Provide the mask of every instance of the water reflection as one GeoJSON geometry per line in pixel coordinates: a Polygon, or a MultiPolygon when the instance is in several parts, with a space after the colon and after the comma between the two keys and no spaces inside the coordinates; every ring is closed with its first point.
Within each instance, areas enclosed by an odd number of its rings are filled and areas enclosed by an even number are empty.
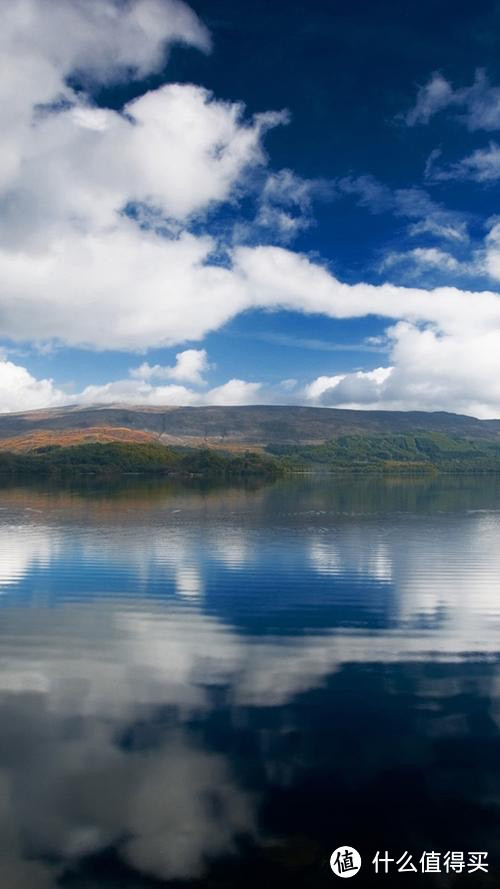
{"type": "MultiPolygon", "coordinates": [[[[8,887],[139,887],[180,880],[203,886],[326,885],[333,879],[327,860],[338,842],[350,842],[369,856],[377,849],[485,849],[495,863],[499,856],[499,650],[500,489],[495,479],[426,482],[292,482],[254,489],[187,489],[171,485],[110,491],[4,489],[0,494],[0,883],[8,887]]],[[[489,884],[489,877],[466,876],[468,886],[489,884]]],[[[370,885],[368,869],[358,876],[358,885],[370,885]]]]}

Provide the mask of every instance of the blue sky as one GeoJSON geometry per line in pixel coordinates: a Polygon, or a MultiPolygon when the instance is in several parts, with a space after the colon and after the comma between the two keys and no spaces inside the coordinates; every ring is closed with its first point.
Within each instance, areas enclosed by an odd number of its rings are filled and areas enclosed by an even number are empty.
{"type": "Polygon", "coordinates": [[[0,410],[19,410],[71,403],[234,404],[262,402],[393,409],[451,410],[485,417],[500,416],[500,217],[497,198],[500,179],[500,3],[368,3],[201,0],[188,5],[172,0],[53,0],[20,0],[6,9],[1,53],[9,73],[0,96],[3,130],[0,140],[0,410]]]}

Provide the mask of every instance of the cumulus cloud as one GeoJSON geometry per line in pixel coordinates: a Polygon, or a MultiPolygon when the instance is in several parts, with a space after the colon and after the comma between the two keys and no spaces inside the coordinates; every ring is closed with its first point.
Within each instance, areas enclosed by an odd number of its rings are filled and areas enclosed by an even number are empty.
{"type": "MultiPolygon", "coordinates": [[[[14,4],[2,0],[0,7],[2,18],[2,32],[0,38],[0,53],[3,74],[0,90],[0,108],[2,116],[0,184],[12,198],[15,180],[30,154],[31,162],[38,151],[32,131],[34,116],[44,108],[64,108],[78,103],[77,97],[66,81],[70,74],[105,83],[132,77],[143,77],[159,69],[164,63],[169,46],[179,41],[206,50],[210,44],[208,32],[188,6],[177,0],[137,0],[125,5],[113,0],[51,0],[50,5],[40,0],[20,0],[14,4]]],[[[101,125],[98,118],[94,118],[94,124],[101,125]]]]}
{"type": "Polygon", "coordinates": [[[52,83],[59,77],[75,71],[107,81],[133,76],[142,77],[163,67],[168,46],[176,42],[186,43],[205,50],[210,48],[210,35],[190,7],[179,0],[138,0],[124,5],[114,0],[53,0],[49,6],[40,0],[20,0],[15,4],[2,0],[2,45],[18,52],[16,70],[19,76],[24,76],[31,89],[39,92],[53,89],[52,83]],[[28,63],[32,58],[46,74],[48,80],[34,79],[28,63]]]}
{"type": "Polygon", "coordinates": [[[344,378],[345,374],[332,375],[334,376],[322,375],[315,379],[305,387],[304,392],[306,399],[316,403],[321,403],[324,393],[334,389],[344,378]]]}
{"type": "MultiPolygon", "coordinates": [[[[267,111],[248,119],[241,103],[220,101],[205,89],[189,84],[168,84],[139,96],[119,110],[94,106],[85,90],[89,83],[108,83],[126,76],[142,77],[161,68],[171,43],[182,42],[207,51],[210,37],[192,11],[175,0],[133,0],[124,7],[114,0],[57,0],[49,5],[33,0],[10,4],[4,0],[0,54],[6,73],[0,89],[0,211],[0,307],[3,337],[15,341],[137,351],[200,339],[247,309],[288,310],[340,319],[375,315],[408,325],[414,339],[393,325],[391,373],[386,381],[364,381],[381,387],[381,401],[400,404],[399,396],[387,389],[412,362],[403,355],[404,347],[412,354],[418,343],[431,341],[440,361],[445,354],[452,363],[458,348],[471,344],[471,352],[460,363],[462,369],[480,352],[485,379],[471,371],[468,385],[456,396],[456,367],[448,366],[450,385],[447,391],[443,368],[439,390],[415,384],[407,387],[409,402],[421,398],[421,406],[461,404],[484,412],[500,409],[489,375],[495,367],[495,356],[488,353],[500,328],[500,297],[494,292],[469,293],[449,286],[428,290],[393,285],[343,284],[325,267],[303,255],[275,246],[224,246],[210,231],[210,210],[224,202],[236,202],[253,170],[266,177],[260,211],[282,214],[282,230],[300,227],[309,214],[315,186],[287,170],[267,174],[263,138],[267,128],[288,122],[287,113],[267,111]],[[69,84],[70,74],[81,83],[77,92],[69,84]]],[[[200,392],[208,366],[202,348],[181,351],[174,366],[142,364],[126,379],[89,386],[70,398],[50,380],[35,380],[25,368],[3,361],[0,371],[8,382],[0,407],[9,410],[75,401],[141,401],[152,404],[246,403],[274,395],[258,381],[234,379],[200,392]]],[[[468,242],[467,218],[437,205],[422,188],[390,190],[370,177],[348,177],[335,184],[374,212],[390,211],[408,221],[410,236],[427,232],[457,244],[468,242]]],[[[413,251],[413,261],[442,269],[452,279],[463,270],[451,253],[426,247],[413,251]]],[[[420,116],[429,117],[450,93],[441,82],[422,98],[420,116]]],[[[492,229],[486,247],[488,273],[497,277],[498,238],[492,229]]],[[[483,80],[475,93],[486,92],[483,80]]],[[[423,373],[414,368],[418,383],[423,373]]]]}
{"type": "MultiPolygon", "coordinates": [[[[500,297],[494,292],[469,292],[450,287],[440,287],[429,291],[414,287],[401,287],[388,283],[378,286],[366,284],[348,285],[338,281],[328,270],[303,255],[278,247],[239,247],[234,254],[233,270],[221,269],[221,274],[238,283],[242,305],[315,313],[338,319],[376,315],[401,322],[390,327],[390,364],[395,368],[377,390],[379,399],[368,402],[368,406],[415,407],[434,409],[452,409],[483,416],[494,416],[500,414],[500,391],[495,381],[500,378],[500,297]]],[[[130,378],[98,386],[89,386],[75,398],[85,403],[127,401],[157,404],[248,403],[270,397],[259,382],[231,381],[202,393],[178,384],[154,386],[149,380],[130,378]]],[[[493,270],[498,249],[495,228],[490,235],[490,265],[493,270]]],[[[62,395],[51,391],[51,397],[60,399],[62,395]]]]}
{"type": "Polygon", "coordinates": [[[497,293],[489,291],[469,292],[452,287],[439,287],[432,290],[396,286],[390,283],[375,285],[364,283],[349,285],[338,280],[323,266],[302,255],[283,248],[265,246],[257,248],[240,247],[235,252],[235,270],[244,283],[249,299],[254,306],[263,305],[262,294],[266,294],[266,306],[321,314],[334,318],[351,318],[374,314],[384,317],[434,324],[444,332],[459,333],[466,327],[470,330],[485,331],[500,326],[500,299],[497,293]]]}
{"type": "Polygon", "coordinates": [[[173,405],[177,406],[197,404],[199,397],[197,392],[184,386],[174,384],[170,385],[156,386],[146,381],[130,379],[125,379],[99,384],[93,384],[85,387],[81,393],[67,400],[89,405],[95,404],[123,403],[153,405],[173,405]]]}
{"type": "Polygon", "coordinates": [[[250,382],[238,379],[232,379],[205,392],[200,392],[179,384],[163,385],[154,385],[146,381],[130,379],[124,379],[103,384],[87,386],[82,392],[65,400],[85,404],[125,403],[155,405],[174,405],[172,406],[213,404],[228,405],[237,405],[250,404],[261,400],[260,393],[262,386],[261,382],[250,382]]]}
{"type": "Polygon", "coordinates": [[[378,367],[372,371],[365,372],[361,371],[333,376],[334,377],[321,376],[308,385],[305,390],[307,397],[318,404],[328,406],[354,404],[361,405],[371,404],[380,400],[382,386],[390,376],[393,368],[378,367]]]}
{"type": "Polygon", "coordinates": [[[0,360],[0,411],[7,412],[29,410],[48,407],[54,407],[68,402],[68,396],[54,384],[52,379],[37,379],[29,373],[27,369],[8,360],[0,360]]]}
{"type": "Polygon", "coordinates": [[[225,383],[210,390],[206,395],[203,403],[209,404],[238,405],[257,403],[261,401],[260,393],[262,389],[262,383],[258,382],[250,382],[238,379],[231,379],[225,383]]]}
{"type": "MultiPolygon", "coordinates": [[[[150,365],[146,362],[137,367],[131,369],[129,377],[113,381],[90,385],[78,392],[57,386],[52,379],[37,379],[23,366],[5,358],[0,359],[0,412],[14,412],[76,404],[84,405],[118,403],[146,404],[156,406],[207,405],[211,404],[228,405],[241,405],[261,402],[272,397],[272,392],[266,390],[261,382],[254,382],[233,378],[209,389],[192,387],[206,387],[206,381],[202,375],[211,368],[206,350],[186,350],[176,355],[176,364],[171,366],[150,365]],[[176,380],[162,385],[161,380],[176,380]],[[183,381],[192,385],[184,385],[176,381],[183,381]]],[[[291,388],[291,381],[285,381],[290,385],[282,387],[288,392],[291,388]]]]}
{"type": "Polygon", "coordinates": [[[328,383],[328,378],[321,378],[308,386],[308,394],[313,393],[312,402],[325,406],[373,409],[404,410],[448,410],[484,418],[498,417],[500,402],[500,330],[494,330],[480,334],[465,329],[461,333],[444,335],[434,328],[400,322],[389,329],[391,344],[390,356],[391,366],[368,372],[359,372],[342,375],[328,383]]]}
{"type": "Polygon", "coordinates": [[[210,38],[190,9],[172,0],[133,0],[124,8],[113,0],[71,3],[63,0],[47,5],[37,0],[27,0],[15,5],[4,2],[0,56],[6,74],[0,92],[1,133],[0,138],[0,302],[5,338],[44,341],[53,339],[98,348],[141,348],[199,338],[241,309],[238,286],[219,262],[210,264],[210,256],[219,246],[208,236],[188,234],[186,225],[221,201],[232,200],[247,169],[265,162],[261,138],[267,128],[287,121],[286,113],[265,112],[246,121],[242,104],[218,101],[207,90],[193,85],[168,84],[139,96],[120,110],[93,106],[86,94],[68,87],[69,74],[105,83],[125,75],[144,76],[163,64],[166,48],[176,40],[206,49],[210,38]]]}
{"type": "Polygon", "coordinates": [[[13,252],[29,246],[31,254],[23,256],[25,264],[35,259],[56,260],[70,268],[75,259],[75,243],[87,236],[104,239],[112,233],[127,234],[136,255],[144,248],[140,225],[128,224],[122,213],[145,205],[168,219],[185,221],[216,203],[230,198],[235,185],[245,168],[263,162],[261,138],[266,129],[284,121],[284,115],[272,112],[257,115],[247,123],[243,117],[243,105],[216,101],[207,90],[191,85],[168,84],[128,103],[121,113],[111,110],[85,107],[83,99],[77,98],[67,107],[49,109],[32,119],[29,127],[16,140],[16,167],[0,186],[3,213],[0,236],[3,247],[0,271],[13,252]]]}
{"type": "MultiPolygon", "coordinates": [[[[203,392],[178,384],[156,385],[143,380],[123,379],[101,384],[87,386],[80,393],[63,396],[62,392],[52,404],[66,404],[75,403],[88,405],[117,403],[140,404],[155,406],[190,406],[214,404],[232,406],[259,403],[266,399],[261,393],[263,386],[261,382],[251,382],[235,378],[203,392]]],[[[0,410],[9,410],[8,406],[4,408],[0,400],[0,410]]],[[[11,401],[15,400],[14,393],[11,401]]]]}
{"type": "Polygon", "coordinates": [[[73,344],[89,344],[103,348],[114,346],[134,348],[166,344],[202,337],[242,311],[250,308],[285,309],[309,313],[320,313],[332,318],[360,317],[366,314],[376,314],[392,318],[416,318],[457,328],[466,321],[480,328],[499,321],[500,299],[494,292],[468,294],[455,288],[438,288],[433,292],[384,284],[379,287],[367,284],[346,285],[335,278],[326,268],[302,255],[276,247],[238,247],[233,252],[233,266],[229,268],[207,263],[212,241],[185,234],[178,240],[168,241],[150,232],[141,232],[141,250],[135,254],[135,235],[120,230],[102,238],[91,237],[75,239],[75,275],[70,299],[63,300],[68,291],[64,263],[37,257],[36,270],[28,268],[17,254],[9,263],[11,287],[3,305],[3,331],[18,339],[48,339],[55,337],[73,344]],[[130,284],[139,277],[147,277],[148,289],[143,288],[139,302],[130,291],[130,284]],[[24,282],[37,287],[36,301],[22,293],[24,282]],[[51,280],[58,283],[57,288],[47,286],[51,280]]]}
{"type": "Polygon", "coordinates": [[[177,353],[175,365],[171,367],[158,365],[151,366],[146,361],[136,368],[131,369],[130,374],[132,378],[145,381],[155,379],[171,379],[189,382],[196,385],[203,385],[205,381],[203,375],[209,369],[209,365],[206,350],[190,349],[177,353]]]}

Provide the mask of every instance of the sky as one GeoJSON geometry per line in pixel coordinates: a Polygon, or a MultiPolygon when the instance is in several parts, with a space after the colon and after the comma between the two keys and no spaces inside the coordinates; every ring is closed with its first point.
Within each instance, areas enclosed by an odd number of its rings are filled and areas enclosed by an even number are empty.
{"type": "Polygon", "coordinates": [[[486,418],[500,416],[500,2],[444,0],[353,2],[341,0],[195,0],[190,4],[169,0],[0,0],[0,118],[0,412],[77,404],[129,403],[154,405],[291,404],[390,410],[445,410],[486,418]]]}

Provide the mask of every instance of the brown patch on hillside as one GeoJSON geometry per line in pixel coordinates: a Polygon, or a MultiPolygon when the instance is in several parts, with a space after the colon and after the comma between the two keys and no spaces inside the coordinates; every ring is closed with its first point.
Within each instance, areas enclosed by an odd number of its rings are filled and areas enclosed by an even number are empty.
{"type": "Polygon", "coordinates": [[[186,447],[195,449],[206,448],[235,453],[242,453],[249,450],[260,452],[264,450],[264,444],[249,444],[228,441],[221,437],[160,434],[153,432],[125,427],[100,426],[86,428],[64,429],[39,429],[0,440],[0,450],[21,453],[29,453],[43,447],[52,446],[69,447],[82,444],[119,442],[128,444],[147,443],[158,443],[168,446],[186,447]]]}
{"type": "Polygon", "coordinates": [[[42,447],[53,446],[71,447],[77,445],[93,443],[110,443],[114,442],[127,443],[147,443],[158,442],[158,435],[148,432],[121,427],[106,427],[102,426],[83,429],[70,429],[54,430],[48,429],[38,430],[0,440],[0,450],[21,453],[28,453],[42,447]]]}

